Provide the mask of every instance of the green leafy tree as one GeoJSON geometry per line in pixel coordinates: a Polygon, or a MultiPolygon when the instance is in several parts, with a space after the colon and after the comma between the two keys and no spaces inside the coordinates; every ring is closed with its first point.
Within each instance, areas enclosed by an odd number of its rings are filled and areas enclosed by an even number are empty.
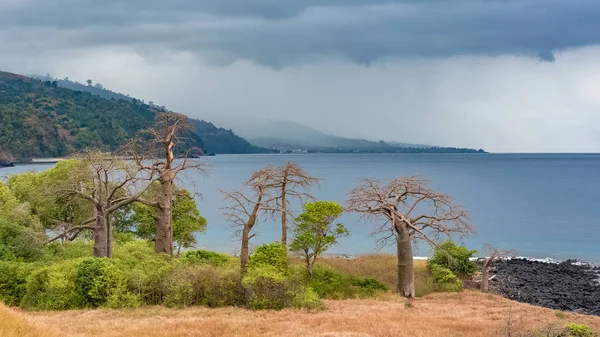
{"type": "MultiPolygon", "coordinates": [[[[207,219],[201,216],[194,199],[189,191],[181,189],[176,192],[176,196],[173,205],[173,236],[178,256],[183,248],[190,248],[195,246],[197,242],[194,234],[206,231],[207,225],[207,219]]],[[[132,232],[138,237],[149,240],[154,240],[156,233],[155,221],[157,214],[156,208],[139,202],[134,202],[127,214],[118,214],[115,223],[117,230],[123,232],[132,232]]],[[[155,193],[154,188],[150,188],[149,194],[155,193]]]]}
{"type": "Polygon", "coordinates": [[[16,260],[32,258],[38,252],[45,238],[43,230],[38,218],[32,214],[29,204],[20,202],[12,192],[7,185],[0,182],[0,260],[16,260]]]}
{"type": "Polygon", "coordinates": [[[28,172],[11,176],[8,181],[8,185],[15,196],[21,202],[25,202],[30,205],[32,214],[39,218],[44,228],[56,234],[56,239],[68,240],[72,241],[82,232],[92,227],[83,224],[94,216],[91,204],[85,201],[71,198],[61,198],[52,193],[51,188],[67,181],[80,163],[74,159],[61,161],[51,168],[37,173],[28,172]]]}
{"type": "Polygon", "coordinates": [[[320,255],[337,243],[338,238],[348,236],[350,232],[340,223],[333,226],[333,222],[342,214],[343,210],[342,206],[335,202],[329,201],[318,201],[311,203],[304,204],[304,212],[295,219],[296,226],[294,232],[295,236],[290,246],[291,250],[301,254],[306,264],[309,275],[312,277],[314,265],[320,255]]]}

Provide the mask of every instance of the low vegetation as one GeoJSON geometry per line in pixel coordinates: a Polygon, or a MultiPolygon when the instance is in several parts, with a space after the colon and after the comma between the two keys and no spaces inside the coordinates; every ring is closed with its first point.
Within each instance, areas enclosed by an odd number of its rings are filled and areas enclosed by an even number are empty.
{"type": "Polygon", "coordinates": [[[569,335],[543,334],[561,330],[568,324],[584,325],[595,331],[600,331],[600,317],[564,313],[565,318],[556,318],[557,311],[514,302],[495,295],[472,291],[466,291],[459,293],[439,293],[408,301],[397,296],[386,295],[373,299],[357,299],[338,301],[324,300],[325,310],[311,311],[301,309],[261,312],[232,307],[218,308],[193,307],[182,309],[170,309],[156,306],[133,310],[109,310],[101,309],[91,312],[87,310],[29,312],[22,314],[6,308],[0,308],[0,318],[4,310],[25,325],[44,328],[48,333],[39,337],[71,336],[84,337],[98,336],[119,337],[144,336],[148,337],[229,336],[378,336],[384,337],[401,336],[429,337],[544,337],[569,335]]]}

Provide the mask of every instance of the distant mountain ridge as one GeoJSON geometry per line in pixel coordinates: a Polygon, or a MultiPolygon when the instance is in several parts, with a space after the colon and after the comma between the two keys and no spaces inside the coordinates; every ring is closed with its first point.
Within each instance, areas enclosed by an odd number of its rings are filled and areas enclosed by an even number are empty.
{"type": "Polygon", "coordinates": [[[297,151],[304,152],[343,153],[482,153],[486,151],[464,148],[444,147],[396,142],[390,142],[348,138],[330,135],[296,122],[275,120],[253,122],[245,121],[229,121],[221,118],[220,124],[232,129],[256,146],[271,148],[284,152],[293,152],[297,151]]]}

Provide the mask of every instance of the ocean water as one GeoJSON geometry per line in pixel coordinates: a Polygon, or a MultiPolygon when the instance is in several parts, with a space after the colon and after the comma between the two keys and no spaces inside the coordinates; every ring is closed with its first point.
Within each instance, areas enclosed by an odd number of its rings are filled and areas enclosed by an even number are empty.
{"type": "MultiPolygon", "coordinates": [[[[281,164],[293,160],[311,174],[323,179],[320,188],[311,190],[318,199],[344,202],[347,194],[357,183],[357,178],[366,177],[387,179],[399,176],[420,175],[429,180],[435,189],[453,196],[455,202],[468,210],[476,233],[466,240],[465,244],[472,249],[481,249],[485,242],[504,249],[517,249],[521,256],[562,259],[573,258],[589,261],[600,261],[600,155],[574,154],[376,154],[345,155],[300,154],[296,155],[219,155],[204,159],[210,166],[209,175],[187,174],[181,183],[203,194],[198,201],[201,214],[207,218],[209,223],[207,232],[198,236],[199,247],[225,252],[235,252],[240,243],[232,237],[233,230],[225,222],[220,208],[224,206],[223,198],[217,189],[234,189],[254,171],[268,164],[281,164]]],[[[355,214],[344,214],[340,220],[349,228],[352,236],[340,239],[339,245],[330,252],[344,254],[360,254],[377,252],[375,240],[370,234],[375,224],[365,222],[355,214]]],[[[280,230],[276,220],[263,219],[256,227],[258,233],[253,244],[277,240],[280,230]]],[[[37,164],[0,169],[0,175],[43,169],[51,165],[37,164]]],[[[415,255],[427,255],[429,250],[424,243],[416,251],[415,255]]],[[[393,252],[393,247],[385,247],[382,252],[393,252]]]]}

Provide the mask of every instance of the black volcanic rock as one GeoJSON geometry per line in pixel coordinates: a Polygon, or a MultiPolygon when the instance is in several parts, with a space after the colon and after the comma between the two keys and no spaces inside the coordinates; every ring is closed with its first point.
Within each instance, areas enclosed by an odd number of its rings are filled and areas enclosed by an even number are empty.
{"type": "Polygon", "coordinates": [[[497,275],[490,282],[490,289],[510,299],[531,304],[550,308],[587,314],[600,315],[600,286],[599,281],[600,268],[585,264],[579,264],[574,260],[569,260],[559,263],[550,263],[520,259],[510,259],[510,260],[495,262],[492,267],[491,275],[497,275]]]}

